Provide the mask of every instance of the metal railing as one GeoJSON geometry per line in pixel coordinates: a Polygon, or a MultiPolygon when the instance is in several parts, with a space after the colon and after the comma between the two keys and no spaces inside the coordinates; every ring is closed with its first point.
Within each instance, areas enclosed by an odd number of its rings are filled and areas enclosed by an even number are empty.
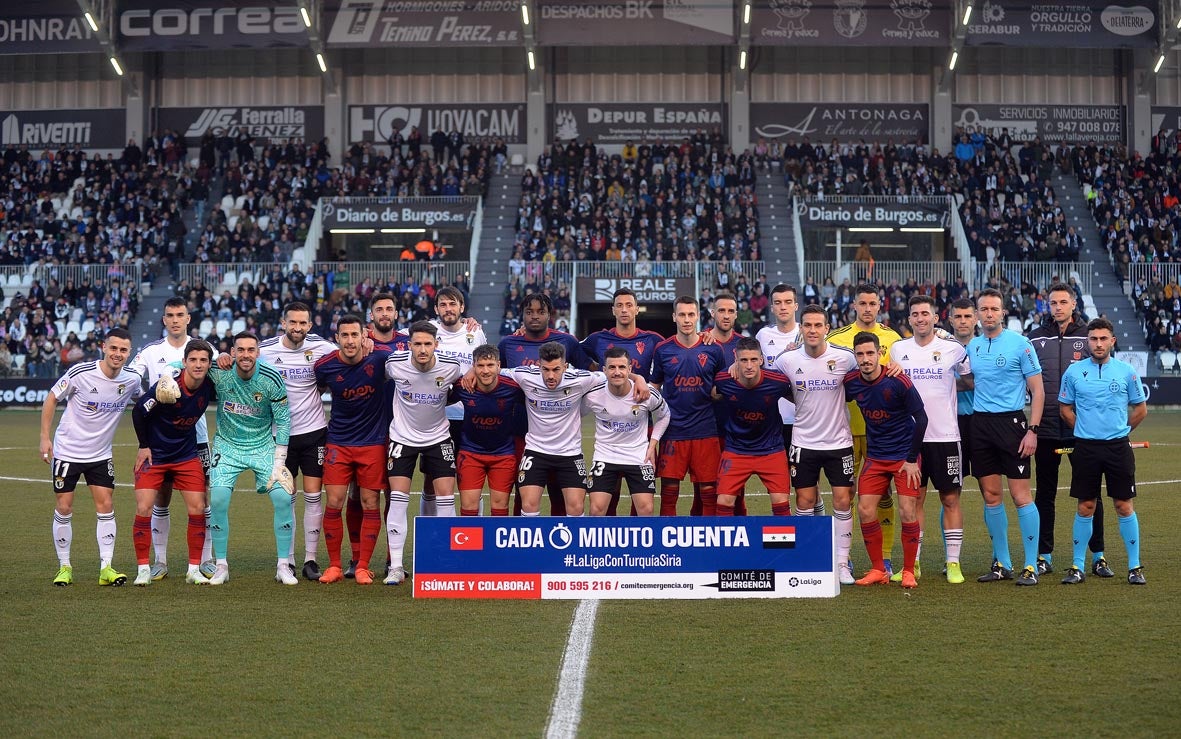
{"type": "Polygon", "coordinates": [[[1128,279],[1126,283],[1126,291],[1130,293],[1133,286],[1137,285],[1142,278],[1148,286],[1157,285],[1161,287],[1172,282],[1181,283],[1181,262],[1137,262],[1128,265],[1128,279]]]}
{"type": "Polygon", "coordinates": [[[995,278],[1006,280],[1011,286],[1019,288],[1023,282],[1027,282],[1040,289],[1048,288],[1052,283],[1060,281],[1070,283],[1071,277],[1075,279],[1084,295],[1092,294],[1094,262],[1006,262],[998,260],[991,263],[975,262],[976,288],[989,287],[989,281],[995,278]]]}
{"type": "MultiPolygon", "coordinates": [[[[118,263],[116,264],[58,264],[34,265],[18,268],[26,271],[25,284],[26,289],[33,279],[39,280],[42,287],[48,287],[50,280],[55,279],[64,287],[70,279],[78,288],[86,283],[105,286],[117,281],[124,285],[132,285],[138,290],[144,279],[146,271],[141,263],[118,263]]],[[[6,282],[12,278],[6,275],[6,282]]]]}
{"type": "MultiPolygon", "coordinates": [[[[468,261],[378,261],[374,262],[345,262],[349,275],[350,288],[354,288],[368,279],[375,288],[379,288],[391,279],[400,284],[413,279],[419,284],[430,283],[437,286],[453,284],[460,275],[464,276],[470,286],[472,263],[468,261]]],[[[317,261],[312,264],[312,270],[309,274],[335,272],[340,265],[340,261],[317,261]]]]}
{"type": "Polygon", "coordinates": [[[876,260],[872,267],[866,262],[842,262],[838,272],[836,260],[813,260],[804,263],[805,278],[811,277],[817,285],[822,285],[825,278],[832,277],[836,285],[847,278],[853,285],[870,280],[887,284],[894,282],[902,285],[912,278],[920,284],[927,281],[950,283],[962,276],[968,284],[980,288],[987,286],[990,279],[997,278],[1004,279],[1017,288],[1025,281],[1044,289],[1057,280],[1068,282],[1072,277],[1076,279],[1083,294],[1091,294],[1094,262],[999,262],[987,263],[973,262],[969,272],[965,274],[959,261],[922,262],[876,260]]]}
{"type": "Polygon", "coordinates": [[[363,197],[341,196],[323,198],[319,200],[336,205],[340,204],[351,205],[420,205],[436,203],[465,203],[476,207],[480,196],[462,195],[454,196],[367,196],[363,197]]]}
{"type": "Polygon", "coordinates": [[[210,289],[230,289],[234,290],[247,279],[254,285],[269,275],[273,267],[278,266],[285,276],[290,270],[291,266],[289,262],[277,263],[273,262],[259,263],[212,262],[182,264],[178,266],[177,281],[187,280],[190,286],[201,284],[210,289]]]}

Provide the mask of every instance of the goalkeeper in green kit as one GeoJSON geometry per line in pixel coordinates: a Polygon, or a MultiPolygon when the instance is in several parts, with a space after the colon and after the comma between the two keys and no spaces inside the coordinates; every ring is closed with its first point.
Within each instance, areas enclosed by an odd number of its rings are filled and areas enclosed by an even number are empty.
{"type": "MultiPolygon", "coordinates": [[[[259,341],[252,333],[242,332],[234,337],[231,366],[212,367],[209,374],[217,389],[217,431],[213,440],[209,482],[211,515],[211,531],[216,568],[209,582],[215,585],[225,583],[229,578],[227,548],[229,533],[228,513],[232,492],[239,475],[247,470],[254,471],[258,494],[268,494],[274,507],[274,528],[278,563],[275,580],[286,585],[295,585],[298,581],[286,564],[294,525],[291,503],[294,486],[293,480],[285,465],[290,426],[286,387],[281,376],[273,367],[259,360],[259,341]]],[[[168,386],[157,393],[166,395],[173,389],[168,386]]]]}

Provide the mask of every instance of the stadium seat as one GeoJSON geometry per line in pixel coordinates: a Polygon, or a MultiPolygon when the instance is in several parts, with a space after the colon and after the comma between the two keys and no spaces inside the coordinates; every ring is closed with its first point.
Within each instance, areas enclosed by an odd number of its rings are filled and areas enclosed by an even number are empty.
{"type": "Polygon", "coordinates": [[[199,332],[200,336],[205,337],[209,335],[214,330],[214,322],[210,319],[206,318],[201,321],[199,328],[199,332]]]}
{"type": "Polygon", "coordinates": [[[54,322],[55,328],[56,326],[58,336],[62,337],[66,335],[66,321],[58,319],[54,322]]]}
{"type": "Polygon", "coordinates": [[[238,333],[246,330],[247,326],[245,319],[239,318],[235,319],[231,325],[231,333],[236,335],[238,333]]]}
{"type": "Polygon", "coordinates": [[[86,319],[81,323],[80,328],[82,334],[87,334],[95,330],[96,325],[94,320],[90,319],[86,319]]]}
{"type": "Polygon", "coordinates": [[[71,312],[70,316],[70,320],[80,323],[84,316],[84,312],[82,308],[74,308],[71,312]]]}
{"type": "Polygon", "coordinates": [[[216,333],[219,337],[224,335],[230,328],[230,322],[223,319],[216,322],[216,333]]]}
{"type": "Polygon", "coordinates": [[[523,155],[519,153],[511,155],[510,162],[510,166],[514,168],[519,168],[523,166],[525,162],[525,159],[523,155]]]}
{"type": "Polygon", "coordinates": [[[249,271],[245,271],[240,273],[238,279],[238,283],[239,285],[248,283],[252,285],[256,284],[255,277],[254,273],[249,271]]]}
{"type": "Polygon", "coordinates": [[[15,371],[21,374],[24,373],[27,357],[25,354],[16,354],[12,356],[12,366],[15,371]]]}
{"type": "Polygon", "coordinates": [[[67,336],[72,333],[77,334],[81,333],[81,328],[79,322],[75,321],[68,321],[65,326],[63,334],[67,336]]]}
{"type": "Polygon", "coordinates": [[[270,223],[270,215],[261,215],[257,220],[257,225],[260,230],[265,231],[268,227],[270,223]]]}
{"type": "Polygon", "coordinates": [[[236,212],[240,211],[245,203],[246,199],[246,195],[239,195],[235,200],[233,206],[233,210],[236,212]]]}
{"type": "Polygon", "coordinates": [[[222,281],[221,280],[223,288],[236,288],[237,284],[237,273],[233,271],[227,271],[223,274],[222,281]]]}
{"type": "Polygon", "coordinates": [[[220,209],[227,213],[232,209],[234,204],[234,200],[233,196],[226,194],[220,202],[220,209]]]}
{"type": "Polygon", "coordinates": [[[237,224],[239,219],[239,215],[230,215],[227,220],[227,228],[231,231],[233,231],[237,224]]]}
{"type": "Polygon", "coordinates": [[[1175,352],[1164,350],[1157,353],[1162,371],[1169,373],[1175,373],[1177,370],[1178,354],[1175,352]]]}
{"type": "Polygon", "coordinates": [[[296,264],[297,262],[301,269],[305,262],[305,255],[306,251],[304,247],[298,247],[293,250],[291,261],[296,264]]]}
{"type": "Polygon", "coordinates": [[[1007,323],[1007,328],[1020,333],[1024,332],[1023,324],[1020,318],[1015,316],[1009,316],[1007,323]]]}
{"type": "Polygon", "coordinates": [[[21,280],[21,276],[13,274],[8,276],[6,280],[6,287],[15,290],[20,288],[21,280]]]}

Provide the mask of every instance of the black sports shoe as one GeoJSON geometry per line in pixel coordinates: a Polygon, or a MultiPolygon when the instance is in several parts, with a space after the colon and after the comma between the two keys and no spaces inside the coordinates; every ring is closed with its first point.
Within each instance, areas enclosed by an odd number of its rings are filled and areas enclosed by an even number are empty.
{"type": "Polygon", "coordinates": [[[1142,566],[1129,570],[1128,577],[1128,583],[1134,585],[1145,585],[1146,581],[1142,566]]]}
{"type": "Polygon", "coordinates": [[[1036,574],[1040,576],[1046,574],[1053,572],[1053,568],[1051,562],[1045,558],[1039,557],[1036,563],[1036,574]]]}
{"type": "Polygon", "coordinates": [[[1109,578],[1114,577],[1114,573],[1109,566],[1105,558],[1101,558],[1094,561],[1092,567],[1092,574],[1098,577],[1105,578],[1109,578]]]}
{"type": "Polygon", "coordinates": [[[355,574],[358,562],[358,560],[350,559],[348,567],[345,570],[343,574],[346,579],[355,579],[355,574]]]}
{"type": "Polygon", "coordinates": [[[303,577],[307,580],[312,581],[319,581],[321,577],[321,571],[316,560],[309,560],[304,563],[302,570],[303,577]]]}
{"type": "Polygon", "coordinates": [[[977,582],[983,583],[988,582],[993,582],[1005,580],[1012,580],[1013,576],[1011,570],[1002,566],[999,562],[994,562],[991,571],[977,578],[977,582]]]}
{"type": "Polygon", "coordinates": [[[1079,569],[1072,566],[1066,572],[1065,577],[1061,580],[1061,584],[1068,585],[1079,584],[1085,581],[1085,574],[1079,569]]]}
{"type": "Polygon", "coordinates": [[[1028,566],[1023,569],[1021,573],[1017,578],[1015,584],[1018,586],[1036,586],[1038,583],[1037,575],[1035,567],[1032,566],[1028,566]]]}

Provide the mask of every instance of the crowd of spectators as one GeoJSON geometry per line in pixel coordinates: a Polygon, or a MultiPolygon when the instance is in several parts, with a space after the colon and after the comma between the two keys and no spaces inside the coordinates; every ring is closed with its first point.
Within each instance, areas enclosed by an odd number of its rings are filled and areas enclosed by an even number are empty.
{"type": "Polygon", "coordinates": [[[1158,135],[1148,156],[1129,152],[1123,147],[1076,146],[1071,153],[1072,165],[1084,187],[1090,208],[1099,227],[1101,242],[1107,250],[1120,283],[1128,288],[1136,306],[1151,350],[1181,350],[1181,291],[1176,278],[1181,266],[1168,267],[1164,265],[1181,263],[1181,156],[1181,134],[1158,135]],[[1131,264],[1160,265],[1159,269],[1149,269],[1149,276],[1136,279],[1128,286],[1131,264]]]}
{"type": "Polygon", "coordinates": [[[24,372],[34,377],[54,377],[72,364],[96,356],[104,332],[113,327],[127,327],[138,308],[141,285],[130,278],[133,266],[141,266],[145,280],[178,261],[185,232],[183,210],[200,190],[195,171],[168,144],[154,139],[142,148],[132,140],[119,158],[66,147],[34,153],[25,145],[6,145],[0,164],[0,268],[16,276],[25,290],[6,283],[0,338],[7,352],[0,352],[0,373],[24,372]]]}

